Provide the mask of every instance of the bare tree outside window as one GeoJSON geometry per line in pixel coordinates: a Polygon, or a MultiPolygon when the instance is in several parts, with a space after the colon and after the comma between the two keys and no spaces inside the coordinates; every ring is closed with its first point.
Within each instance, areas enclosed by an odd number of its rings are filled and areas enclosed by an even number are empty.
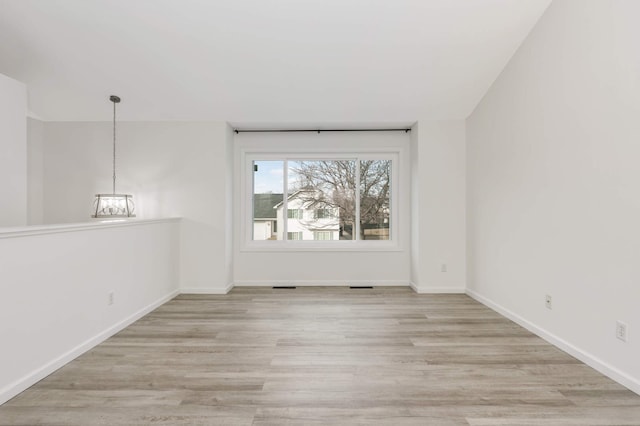
{"type": "Polygon", "coordinates": [[[314,160],[310,161],[289,161],[289,192],[293,194],[309,209],[334,211],[338,220],[340,240],[349,240],[356,239],[352,232],[355,228],[356,166],[356,160],[314,160]]]}
{"type": "MultiPolygon", "coordinates": [[[[322,161],[290,161],[289,172],[290,192],[297,192],[298,196],[309,209],[326,209],[337,211],[340,225],[340,239],[355,239],[354,231],[356,218],[356,160],[324,160],[322,161]]],[[[391,160],[360,160],[360,183],[359,187],[360,207],[359,227],[360,231],[359,240],[389,240],[391,160]]]]}
{"type": "Polygon", "coordinates": [[[390,200],[391,190],[390,186],[391,178],[391,160],[368,160],[360,162],[360,235],[361,239],[389,240],[390,206],[390,200]]]}

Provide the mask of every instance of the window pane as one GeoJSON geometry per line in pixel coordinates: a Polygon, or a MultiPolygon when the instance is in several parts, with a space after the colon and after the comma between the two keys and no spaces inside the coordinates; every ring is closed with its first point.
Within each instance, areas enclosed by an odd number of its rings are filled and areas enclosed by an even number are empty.
{"type": "Polygon", "coordinates": [[[368,160],[360,162],[360,239],[365,240],[390,240],[390,222],[391,160],[368,160]]]}
{"type": "Polygon", "coordinates": [[[289,161],[288,180],[288,188],[289,194],[288,209],[299,209],[299,217],[290,217],[287,224],[290,231],[301,232],[305,235],[303,239],[317,239],[313,231],[325,231],[331,234],[331,239],[351,240],[355,238],[353,231],[355,223],[355,202],[356,160],[302,160],[300,161],[289,161]]]}
{"type": "Polygon", "coordinates": [[[303,219],[304,214],[302,209],[288,209],[287,211],[287,215],[288,219],[303,219]]]}
{"type": "Polygon", "coordinates": [[[333,240],[334,240],[334,232],[332,231],[314,231],[314,240],[324,241],[333,240]]]}
{"type": "Polygon", "coordinates": [[[253,161],[253,240],[272,240],[283,239],[278,234],[278,229],[283,229],[278,227],[278,215],[281,215],[283,199],[283,179],[284,161],[253,161]]]}
{"type": "Polygon", "coordinates": [[[314,218],[317,219],[328,219],[333,217],[331,209],[323,208],[325,209],[316,209],[314,212],[314,218]]]}

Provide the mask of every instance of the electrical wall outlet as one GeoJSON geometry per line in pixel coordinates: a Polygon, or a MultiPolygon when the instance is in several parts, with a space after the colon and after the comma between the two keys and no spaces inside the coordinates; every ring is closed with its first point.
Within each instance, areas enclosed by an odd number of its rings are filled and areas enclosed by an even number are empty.
{"type": "Polygon", "coordinates": [[[627,340],[627,334],[628,330],[627,328],[627,324],[624,323],[620,321],[616,321],[616,338],[624,342],[628,341],[627,340]]]}
{"type": "Polygon", "coordinates": [[[113,305],[115,301],[115,297],[114,292],[109,292],[108,295],[108,305],[113,305]]]}
{"type": "Polygon", "coordinates": [[[552,299],[551,295],[546,295],[545,298],[545,304],[546,308],[551,310],[552,308],[552,299]]]}

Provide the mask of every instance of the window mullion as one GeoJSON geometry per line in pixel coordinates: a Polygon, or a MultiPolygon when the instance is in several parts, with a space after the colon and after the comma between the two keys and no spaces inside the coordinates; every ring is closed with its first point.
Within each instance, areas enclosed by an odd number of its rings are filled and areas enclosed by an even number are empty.
{"type": "Polygon", "coordinates": [[[252,241],[254,238],[254,203],[255,201],[254,196],[255,174],[255,166],[256,162],[253,160],[249,160],[250,166],[250,177],[245,185],[246,190],[248,196],[245,198],[248,203],[247,215],[249,226],[244,232],[246,233],[248,232],[252,241]]]}
{"type": "Polygon", "coordinates": [[[284,184],[283,193],[283,239],[286,243],[288,240],[288,223],[289,219],[288,208],[288,161],[286,158],[283,162],[284,171],[283,169],[283,186],[284,184]]]}
{"type": "Polygon", "coordinates": [[[360,190],[359,192],[360,184],[360,163],[359,159],[355,159],[355,186],[354,190],[355,194],[355,212],[354,225],[355,239],[356,241],[360,240],[360,190]]]}

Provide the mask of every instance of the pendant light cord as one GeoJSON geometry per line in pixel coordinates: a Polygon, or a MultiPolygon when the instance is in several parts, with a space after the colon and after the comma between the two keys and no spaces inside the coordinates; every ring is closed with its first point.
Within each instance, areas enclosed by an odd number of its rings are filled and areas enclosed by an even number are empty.
{"type": "Polygon", "coordinates": [[[116,190],[116,103],[117,102],[113,101],[113,193],[115,196],[116,190]]]}

